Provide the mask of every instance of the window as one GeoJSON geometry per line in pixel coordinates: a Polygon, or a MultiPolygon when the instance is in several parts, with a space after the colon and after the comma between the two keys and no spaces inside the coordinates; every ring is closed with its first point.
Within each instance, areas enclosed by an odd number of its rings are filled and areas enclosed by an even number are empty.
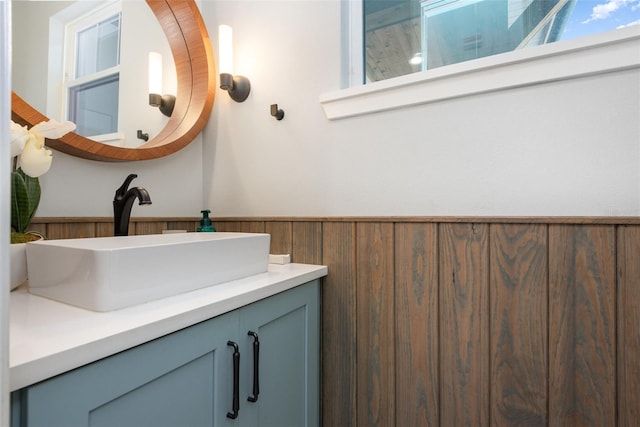
{"type": "Polygon", "coordinates": [[[368,83],[534,46],[606,31],[626,26],[640,24],[640,0],[416,0],[363,0],[362,8],[364,43],[364,82],[368,83]]]}
{"type": "MultiPolygon", "coordinates": [[[[321,94],[319,100],[327,119],[336,120],[481,94],[627,70],[636,70],[640,68],[640,20],[636,19],[640,13],[640,0],[612,1],[613,6],[603,9],[593,7],[594,2],[588,2],[592,7],[585,10],[582,15],[577,13],[582,0],[577,0],[573,13],[562,34],[563,43],[546,43],[534,48],[518,49],[504,54],[488,56],[428,69],[424,72],[407,72],[403,75],[387,76],[377,81],[368,78],[367,84],[363,84],[365,64],[362,58],[363,34],[361,25],[343,25],[343,52],[342,89],[321,94]],[[622,19],[607,20],[616,10],[615,5],[620,9],[626,8],[622,19]],[[592,31],[585,32],[588,23],[597,24],[592,31]]],[[[343,8],[351,18],[363,17],[362,2],[353,1],[343,8]]],[[[407,61],[416,53],[406,48],[403,61],[407,61]]],[[[485,41],[477,39],[464,42],[479,44],[485,41]]],[[[474,46],[473,51],[478,51],[479,46],[474,46]]],[[[486,0],[500,2],[507,0],[486,0]]],[[[384,63],[383,58],[378,61],[384,63]]]]}
{"type": "Polygon", "coordinates": [[[121,4],[113,3],[106,7],[90,12],[66,25],[66,32],[65,83],[67,118],[77,124],[77,133],[86,137],[94,137],[118,132],[118,109],[121,13],[121,4]]]}

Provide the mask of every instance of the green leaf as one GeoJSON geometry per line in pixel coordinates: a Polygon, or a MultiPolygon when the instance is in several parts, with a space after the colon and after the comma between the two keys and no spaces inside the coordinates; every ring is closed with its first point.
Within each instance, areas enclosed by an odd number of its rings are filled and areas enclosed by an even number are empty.
{"type": "Polygon", "coordinates": [[[34,178],[27,175],[19,168],[11,173],[11,226],[17,232],[22,233],[26,230],[38,207],[41,194],[41,190],[38,178],[34,178]]]}

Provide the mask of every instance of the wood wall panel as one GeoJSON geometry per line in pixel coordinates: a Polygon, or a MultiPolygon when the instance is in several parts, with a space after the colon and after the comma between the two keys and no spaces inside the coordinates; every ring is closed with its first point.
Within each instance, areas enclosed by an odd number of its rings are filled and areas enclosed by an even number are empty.
{"type": "MultiPolygon", "coordinates": [[[[379,218],[213,218],[218,231],[271,232],[274,250],[291,253],[293,261],[327,265],[329,272],[322,285],[321,417],[323,427],[386,426],[456,426],[461,425],[638,426],[640,408],[640,218],[379,218]]],[[[113,235],[113,221],[109,218],[36,218],[31,226],[56,239],[113,235]]],[[[131,218],[130,234],[161,231],[165,228],[196,230],[198,218],[131,218]]]]}
{"type": "Polygon", "coordinates": [[[437,224],[401,223],[395,225],[395,281],[396,379],[396,426],[414,427],[439,425],[439,367],[438,278],[438,253],[437,224]]]}
{"type": "Polygon", "coordinates": [[[317,221],[315,222],[303,221],[305,222],[294,222],[292,228],[292,262],[312,264],[322,264],[322,222],[317,221]]]}
{"type": "Polygon", "coordinates": [[[356,307],[356,228],[354,223],[342,222],[327,222],[322,226],[322,264],[326,265],[331,272],[324,280],[321,288],[322,296],[322,321],[321,390],[322,424],[327,427],[331,426],[352,427],[357,426],[357,386],[356,307]]]}
{"type": "Polygon", "coordinates": [[[144,222],[130,223],[129,234],[137,235],[160,234],[165,230],[168,229],[166,221],[155,221],[153,222],[144,222]],[[133,232],[131,229],[133,226],[133,232]]]}
{"type": "Polygon", "coordinates": [[[200,226],[199,221],[166,221],[166,230],[185,230],[188,232],[195,232],[198,226],[200,226]]]}
{"type": "Polygon", "coordinates": [[[489,273],[488,224],[440,224],[439,228],[440,334],[440,422],[442,426],[489,426],[489,294],[488,277],[489,273]]]}
{"type": "Polygon", "coordinates": [[[265,233],[265,221],[216,221],[214,218],[213,223],[217,230],[223,232],[234,232],[265,233]]]}
{"type": "Polygon", "coordinates": [[[95,223],[56,223],[54,224],[49,224],[46,228],[46,237],[49,239],[64,239],[69,237],[67,236],[72,236],[75,238],[82,238],[95,237],[95,223]]]}
{"type": "Polygon", "coordinates": [[[617,259],[618,263],[618,317],[617,321],[618,331],[618,357],[617,361],[618,371],[618,401],[619,427],[636,427],[640,421],[640,226],[623,226],[618,229],[617,259]]]}
{"type": "Polygon", "coordinates": [[[550,225],[549,230],[549,394],[549,421],[551,425],[574,426],[616,426],[616,375],[615,356],[616,352],[615,277],[615,231],[613,226],[550,225]]]}
{"type": "Polygon", "coordinates": [[[97,237],[109,237],[114,235],[114,226],[113,222],[108,223],[100,222],[95,224],[96,236],[97,237]]]}
{"type": "Polygon", "coordinates": [[[265,223],[264,232],[271,235],[270,246],[270,254],[292,254],[292,221],[272,221],[265,223]]]}
{"type": "Polygon", "coordinates": [[[491,331],[490,335],[491,367],[491,426],[543,426],[547,424],[547,380],[548,376],[547,355],[548,339],[547,304],[548,300],[547,229],[546,225],[508,224],[490,224],[490,293],[491,331]]]}
{"type": "Polygon", "coordinates": [[[394,266],[393,223],[358,223],[357,228],[357,307],[356,311],[358,364],[357,369],[358,409],[358,426],[385,427],[394,424],[395,418],[394,303],[394,266]]]}

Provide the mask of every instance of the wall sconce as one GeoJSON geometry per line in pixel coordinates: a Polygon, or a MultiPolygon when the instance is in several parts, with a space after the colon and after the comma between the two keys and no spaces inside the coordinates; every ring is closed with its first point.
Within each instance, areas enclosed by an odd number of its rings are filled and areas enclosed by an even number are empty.
{"type": "Polygon", "coordinates": [[[250,81],[245,76],[233,76],[233,57],[232,28],[227,25],[219,25],[219,58],[220,80],[220,88],[226,90],[234,101],[238,102],[242,102],[246,100],[250,92],[250,81]]]}
{"type": "Polygon", "coordinates": [[[162,91],[162,57],[159,53],[153,52],[149,52],[149,105],[160,108],[159,109],[165,116],[170,117],[173,111],[176,99],[174,95],[161,95],[162,91]]]}

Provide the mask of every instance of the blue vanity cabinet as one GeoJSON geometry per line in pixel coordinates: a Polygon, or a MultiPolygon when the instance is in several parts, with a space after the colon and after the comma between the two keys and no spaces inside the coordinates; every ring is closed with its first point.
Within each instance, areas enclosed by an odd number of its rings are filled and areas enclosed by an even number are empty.
{"type": "Polygon", "coordinates": [[[230,312],[12,393],[12,427],[132,426],[139,427],[235,426],[317,427],[319,422],[319,281],[313,281],[230,312]],[[234,362],[235,344],[239,354],[237,380],[234,385],[234,362]],[[257,358],[258,389],[254,389],[254,353],[257,358]],[[227,416],[234,413],[234,398],[237,398],[237,418],[227,416]]]}
{"type": "Polygon", "coordinates": [[[19,397],[21,422],[17,425],[35,427],[112,426],[219,426],[229,406],[232,375],[231,368],[232,361],[231,352],[227,345],[228,338],[237,336],[238,312],[231,312],[71,371],[21,390],[14,396],[13,415],[17,409],[14,401],[19,397]]]}
{"type": "Polygon", "coordinates": [[[245,349],[242,354],[241,387],[241,406],[240,415],[247,423],[242,425],[266,427],[317,427],[319,423],[319,287],[316,281],[283,293],[280,297],[265,299],[243,309],[240,318],[240,329],[245,336],[245,349]],[[254,376],[254,343],[257,337],[259,343],[258,376],[254,376]],[[259,393],[255,402],[254,386],[256,377],[258,381],[259,393]]]}

